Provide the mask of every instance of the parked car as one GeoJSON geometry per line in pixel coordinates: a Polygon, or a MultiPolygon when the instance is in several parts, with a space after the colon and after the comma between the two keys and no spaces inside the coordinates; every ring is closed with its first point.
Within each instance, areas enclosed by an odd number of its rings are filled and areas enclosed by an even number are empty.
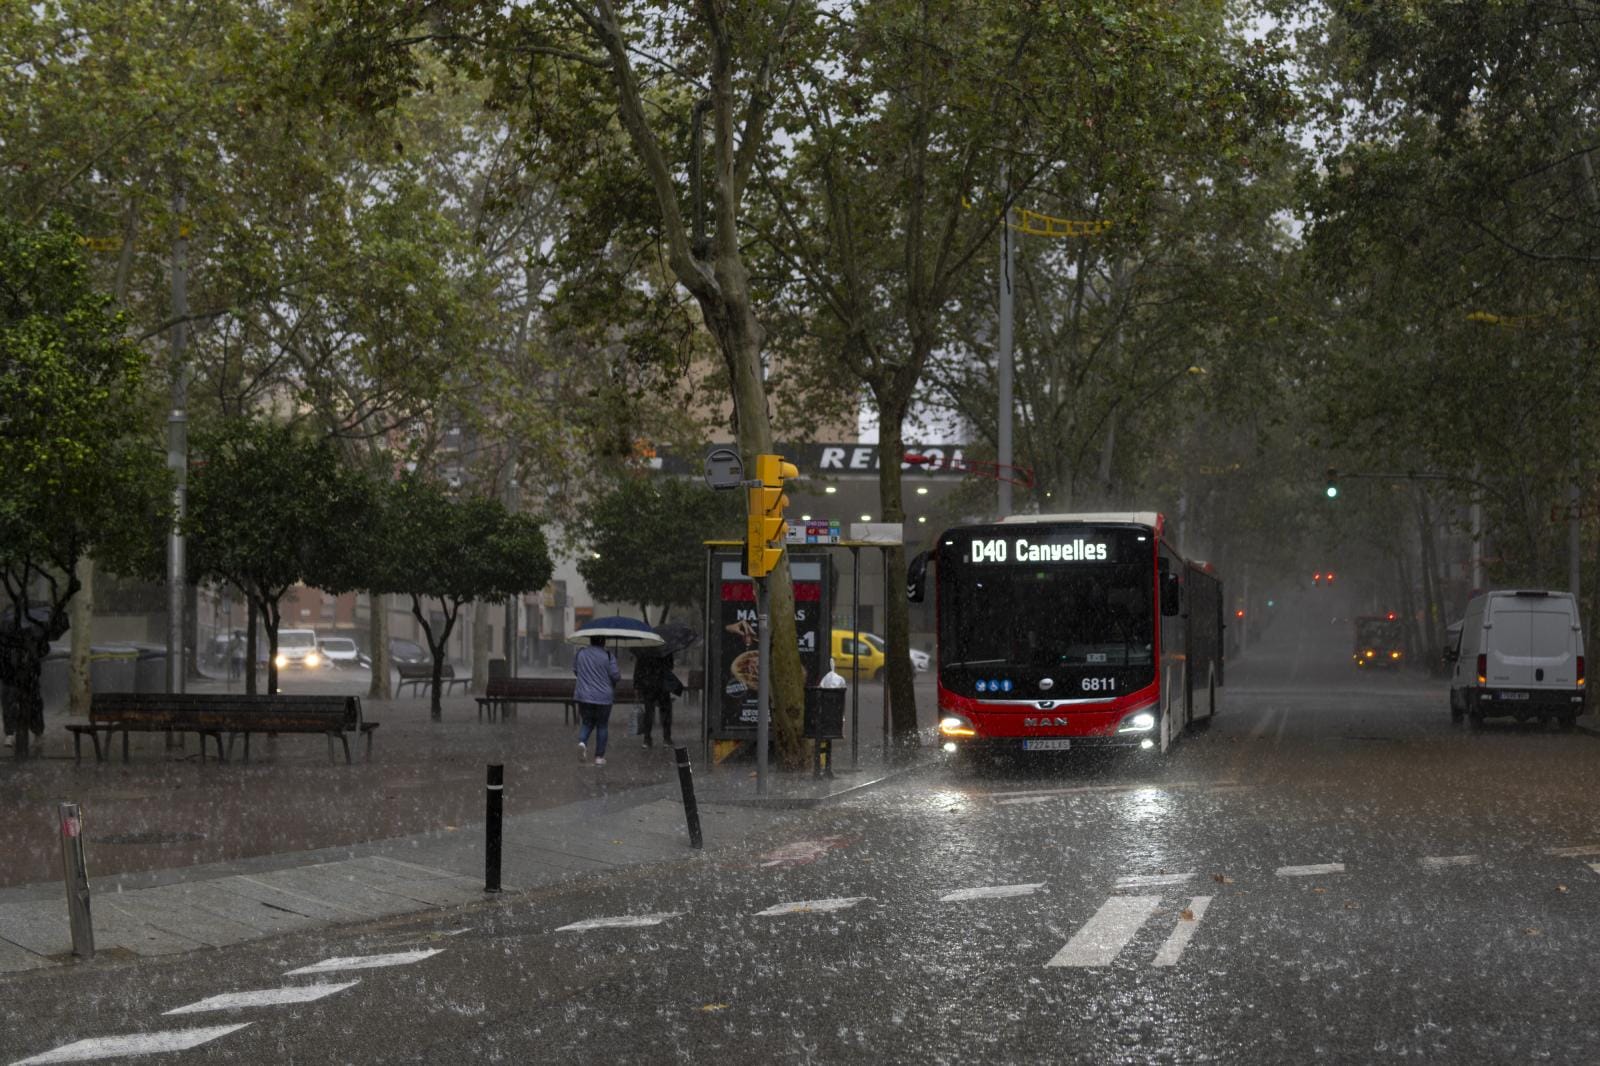
{"type": "Polygon", "coordinates": [[[1485,717],[1514,716],[1518,721],[1556,719],[1563,728],[1571,728],[1584,709],[1584,644],[1577,602],[1569,592],[1539,590],[1506,590],[1483,593],[1469,601],[1456,642],[1445,653],[1453,665],[1450,687],[1450,708],[1453,721],[1467,716],[1475,726],[1485,717]]]}
{"type": "MultiPolygon", "coordinates": [[[[883,638],[868,632],[852,633],[848,630],[833,629],[831,639],[831,650],[836,672],[853,679],[858,676],[873,680],[879,679],[887,661],[886,644],[883,638]]],[[[923,672],[931,668],[931,658],[927,653],[913,649],[909,652],[914,671],[923,672]]]]}
{"type": "Polygon", "coordinates": [[[283,628],[278,631],[276,666],[280,670],[292,667],[307,669],[314,669],[324,664],[318,648],[317,633],[312,629],[283,628]]]}
{"type": "Polygon", "coordinates": [[[319,641],[320,651],[327,664],[334,667],[351,668],[359,666],[361,658],[359,648],[353,639],[346,637],[326,637],[319,641]]]}

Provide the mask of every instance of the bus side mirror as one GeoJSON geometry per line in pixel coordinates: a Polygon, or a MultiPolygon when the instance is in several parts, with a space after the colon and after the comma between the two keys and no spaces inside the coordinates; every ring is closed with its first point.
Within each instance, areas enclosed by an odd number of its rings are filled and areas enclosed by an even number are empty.
{"type": "Polygon", "coordinates": [[[930,552],[925,550],[915,555],[908,566],[907,583],[907,591],[908,601],[914,603],[922,603],[925,596],[926,575],[930,552]]]}
{"type": "Polygon", "coordinates": [[[1161,595],[1160,602],[1161,614],[1168,617],[1180,614],[1181,610],[1181,583],[1178,574],[1166,573],[1161,576],[1161,595]]]}

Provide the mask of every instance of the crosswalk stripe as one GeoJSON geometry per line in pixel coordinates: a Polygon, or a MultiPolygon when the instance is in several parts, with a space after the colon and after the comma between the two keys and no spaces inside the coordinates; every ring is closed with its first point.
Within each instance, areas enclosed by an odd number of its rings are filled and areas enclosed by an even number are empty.
{"type": "Polygon", "coordinates": [[[222,994],[164,1012],[168,1015],[195,1013],[218,1010],[270,1006],[311,1002],[350,988],[360,982],[354,980],[343,983],[317,983],[251,991],[222,994]]]}
{"type": "Polygon", "coordinates": [[[590,919],[579,921],[557,928],[555,932],[578,932],[601,928],[634,928],[654,926],[680,915],[684,912],[660,912],[640,915],[628,915],[590,919]]]}
{"type": "Polygon", "coordinates": [[[1326,863],[1308,865],[1279,867],[1275,872],[1277,876],[1286,877],[1312,876],[1322,874],[1345,873],[1345,863],[1326,863]]]}
{"type": "Polygon", "coordinates": [[[815,900],[797,901],[779,904],[758,912],[754,916],[776,916],[799,913],[823,913],[840,911],[856,906],[872,897],[843,897],[815,900]]]}
{"type": "Polygon", "coordinates": [[[1419,864],[1426,869],[1436,869],[1477,864],[1481,858],[1473,853],[1465,855],[1443,856],[1431,856],[1419,858],[1419,864]]]}
{"type": "Polygon", "coordinates": [[[1176,965],[1186,947],[1197,931],[1201,920],[1206,912],[1213,897],[1203,896],[1191,898],[1188,908],[1189,917],[1181,916],[1174,929],[1153,960],[1153,965],[1167,967],[1176,965]]]}
{"type": "Polygon", "coordinates": [[[330,958],[314,964],[285,972],[285,976],[294,976],[351,970],[373,969],[412,964],[441,953],[445,949],[422,949],[413,951],[365,956],[330,958]]]}
{"type": "Polygon", "coordinates": [[[1117,879],[1114,886],[1119,889],[1142,887],[1152,887],[1184,883],[1194,877],[1194,871],[1181,873],[1125,876],[1117,879]]]}
{"type": "Polygon", "coordinates": [[[252,1023],[239,1023],[229,1025],[85,1039],[15,1062],[11,1066],[43,1066],[47,1064],[80,1062],[103,1058],[158,1054],[182,1051],[199,1046],[246,1027],[252,1023]]]}
{"type": "Polygon", "coordinates": [[[1005,898],[1030,895],[1042,888],[1044,883],[1027,883],[1006,885],[978,887],[957,890],[940,897],[940,902],[958,902],[979,899],[1005,898]]]}
{"type": "Polygon", "coordinates": [[[1113,896],[1081,927],[1045,966],[1050,967],[1093,967],[1109,965],[1151,916],[1160,902],[1160,896],[1113,896]]]}
{"type": "Polygon", "coordinates": [[[1581,845],[1569,847],[1549,848],[1544,849],[1545,854],[1560,857],[1577,857],[1593,855],[1600,855],[1600,845],[1581,845]]]}

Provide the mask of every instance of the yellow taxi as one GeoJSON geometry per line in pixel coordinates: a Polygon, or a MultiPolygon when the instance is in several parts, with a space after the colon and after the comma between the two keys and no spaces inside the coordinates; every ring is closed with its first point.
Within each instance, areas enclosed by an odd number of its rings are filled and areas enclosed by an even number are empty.
{"type": "Polygon", "coordinates": [[[887,662],[887,658],[880,644],[870,638],[871,634],[834,629],[831,638],[831,650],[835,671],[848,678],[878,679],[887,662]]]}

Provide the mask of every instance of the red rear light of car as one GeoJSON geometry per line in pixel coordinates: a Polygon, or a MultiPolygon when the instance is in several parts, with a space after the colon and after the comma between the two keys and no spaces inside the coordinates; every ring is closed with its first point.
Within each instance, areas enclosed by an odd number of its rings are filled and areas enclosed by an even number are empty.
{"type": "Polygon", "coordinates": [[[1478,684],[1482,685],[1487,683],[1487,658],[1486,654],[1478,654],[1476,663],[1478,684]]]}

